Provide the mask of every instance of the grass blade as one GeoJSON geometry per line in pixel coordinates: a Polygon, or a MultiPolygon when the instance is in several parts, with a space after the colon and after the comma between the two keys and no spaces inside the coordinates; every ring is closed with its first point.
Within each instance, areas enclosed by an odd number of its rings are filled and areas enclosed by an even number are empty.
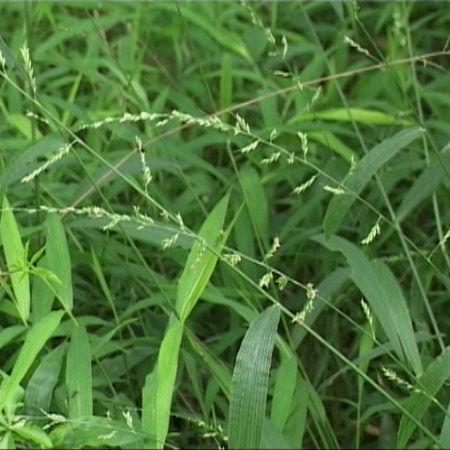
{"type": "Polygon", "coordinates": [[[216,252],[219,252],[221,241],[222,230],[228,203],[229,195],[227,194],[216,206],[209,215],[202,226],[199,232],[199,239],[195,241],[178,284],[176,298],[176,310],[182,322],[186,320],[206,286],[215,268],[218,258],[217,254],[206,248],[203,241],[208,242],[216,252]]]}
{"type": "Polygon", "coordinates": [[[373,148],[355,167],[351,174],[348,175],[343,184],[346,189],[345,195],[334,196],[328,206],[323,223],[323,228],[327,239],[335,232],[338,227],[355,200],[370,179],[377,171],[403,148],[419,137],[422,133],[421,129],[415,128],[401,131],[392,137],[385,140],[373,148]]]}
{"type": "Polygon", "coordinates": [[[13,213],[10,209],[9,203],[5,195],[3,202],[3,210],[0,225],[0,234],[8,269],[10,276],[17,307],[20,317],[25,324],[28,319],[30,312],[30,287],[29,276],[24,266],[25,252],[18,226],[13,213]]]}
{"type": "Polygon", "coordinates": [[[335,121],[350,122],[353,120],[358,123],[378,125],[391,125],[395,124],[410,125],[414,124],[411,121],[399,119],[396,117],[379,111],[356,108],[351,108],[348,110],[345,108],[338,108],[310,113],[302,113],[292,119],[291,122],[299,122],[307,120],[315,119],[335,121]]]}
{"type": "Polygon", "coordinates": [[[444,448],[450,448],[450,402],[447,407],[446,414],[443,423],[440,436],[440,441],[443,449],[444,448]]]}
{"type": "Polygon", "coordinates": [[[292,408],[292,412],[285,426],[284,432],[294,448],[303,448],[302,444],[304,432],[306,428],[306,424],[307,412],[309,404],[309,393],[305,381],[299,378],[295,393],[292,400],[293,405],[292,408]]]}
{"type": "Polygon", "coordinates": [[[68,392],[69,410],[69,417],[72,419],[89,416],[93,415],[92,383],[91,352],[87,332],[84,326],[75,326],[71,336],[71,342],[67,353],[66,368],[66,383],[68,392]]]}
{"type": "Polygon", "coordinates": [[[285,358],[282,362],[279,368],[276,376],[274,392],[271,411],[271,421],[281,432],[283,430],[288,418],[297,381],[297,361],[293,358],[285,358]]]}
{"type": "Polygon", "coordinates": [[[379,261],[371,261],[354,245],[342,238],[334,236],[328,241],[321,234],[313,239],[333,251],[340,251],[346,258],[352,270],[352,278],[373,310],[398,356],[411,367],[418,376],[422,373],[422,366],[408,308],[402,292],[397,282],[391,272],[385,264],[379,261]]]}
{"type": "Polygon", "coordinates": [[[57,276],[61,283],[55,283],[54,288],[57,296],[66,310],[72,310],[73,304],[72,278],[71,269],[71,263],[69,251],[64,228],[58,214],[54,213],[49,213],[45,222],[47,246],[45,254],[48,268],[51,271],[57,276]]]}
{"type": "Polygon", "coordinates": [[[275,305],[262,312],[250,326],[244,338],[238,353],[232,380],[229,416],[229,442],[230,448],[261,448],[261,444],[266,406],[269,376],[271,361],[280,314],[280,309],[275,305]]]}
{"type": "Polygon", "coordinates": [[[50,313],[44,318],[31,327],[28,332],[15,363],[10,377],[5,380],[2,385],[0,391],[0,410],[6,405],[31,366],[34,362],[38,354],[53,333],[60,322],[63,315],[63,311],[55,311],[50,313]]]}
{"type": "Polygon", "coordinates": [[[150,444],[152,448],[163,448],[169,427],[171,405],[178,363],[179,350],[183,333],[183,324],[172,314],[159,351],[157,364],[153,372],[147,376],[146,382],[143,392],[143,428],[150,436],[152,440],[150,444]]]}
{"type": "Polygon", "coordinates": [[[28,383],[25,393],[25,406],[26,412],[29,416],[37,418],[42,415],[42,410],[48,412],[50,407],[51,402],[54,389],[58,380],[62,365],[65,352],[65,346],[61,345],[47,354],[33,374],[28,383]]]}
{"type": "Polygon", "coordinates": [[[256,235],[260,237],[265,246],[267,247],[269,239],[269,210],[266,195],[258,172],[252,167],[246,167],[241,170],[239,178],[244,197],[253,226],[256,235]]]}
{"type": "MultiPolygon", "coordinates": [[[[405,409],[409,411],[419,422],[422,419],[438,391],[440,390],[444,383],[450,376],[450,347],[447,347],[442,354],[431,363],[419,379],[416,387],[418,391],[411,394],[405,404],[405,409]]],[[[397,449],[405,448],[407,443],[417,426],[412,420],[403,414],[400,423],[397,438],[397,449]]]]}

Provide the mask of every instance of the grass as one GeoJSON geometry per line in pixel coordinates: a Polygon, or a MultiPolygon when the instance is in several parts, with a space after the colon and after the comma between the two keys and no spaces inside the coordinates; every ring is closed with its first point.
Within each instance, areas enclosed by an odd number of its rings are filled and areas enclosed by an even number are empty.
{"type": "Polygon", "coordinates": [[[5,448],[446,448],[450,446],[448,317],[449,281],[449,133],[448,129],[450,12],[444,2],[340,3],[334,2],[226,3],[162,3],[16,2],[2,4],[0,44],[0,195],[2,202],[0,225],[0,445],[5,448]]]}

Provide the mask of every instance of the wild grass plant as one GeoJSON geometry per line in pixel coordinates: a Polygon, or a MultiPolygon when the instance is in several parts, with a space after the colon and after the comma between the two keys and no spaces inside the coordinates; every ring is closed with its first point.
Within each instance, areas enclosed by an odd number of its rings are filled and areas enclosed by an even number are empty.
{"type": "Polygon", "coordinates": [[[0,110],[0,200],[0,447],[7,448],[450,448],[448,315],[449,279],[449,106],[450,11],[446,3],[405,2],[155,3],[18,2],[0,4],[0,110]]]}

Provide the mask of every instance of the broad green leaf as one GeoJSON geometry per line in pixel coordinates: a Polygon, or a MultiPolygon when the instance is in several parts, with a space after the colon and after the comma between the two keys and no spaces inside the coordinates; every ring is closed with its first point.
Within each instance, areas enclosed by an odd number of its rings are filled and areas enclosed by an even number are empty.
{"type": "Polygon", "coordinates": [[[65,351],[64,345],[60,345],[48,353],[42,360],[30,379],[25,392],[25,408],[27,413],[30,417],[37,418],[42,415],[42,411],[49,411],[51,401],[54,389],[58,380],[62,365],[65,351]]]}
{"type": "Polygon", "coordinates": [[[336,108],[338,109],[333,109],[311,113],[303,113],[294,117],[290,122],[297,122],[315,119],[337,121],[351,122],[353,117],[354,122],[377,125],[388,125],[399,124],[409,126],[414,125],[413,122],[401,119],[391,115],[378,111],[355,108],[336,108]]]}
{"type": "MultiPolygon", "coordinates": [[[[404,405],[406,410],[410,412],[419,422],[422,419],[429,407],[432,401],[443,385],[450,376],[450,347],[447,347],[440,356],[439,356],[428,366],[423,374],[418,380],[415,386],[420,392],[413,392],[404,405]]],[[[407,443],[417,426],[412,420],[405,415],[402,415],[400,422],[397,438],[397,448],[401,449],[406,447],[407,443]]]]}
{"type": "Polygon", "coordinates": [[[371,261],[354,245],[342,238],[335,236],[328,240],[322,235],[312,238],[332,251],[339,251],[345,256],[352,271],[352,278],[368,302],[399,358],[409,365],[418,376],[422,373],[422,366],[407,304],[400,288],[392,273],[384,263],[376,260],[371,261]]]}
{"type": "Polygon", "coordinates": [[[240,171],[239,178],[241,186],[247,207],[254,229],[266,247],[267,247],[269,240],[269,210],[266,195],[258,172],[252,167],[245,167],[240,171]]]}
{"type": "Polygon", "coordinates": [[[9,203],[5,195],[3,202],[3,210],[0,223],[0,233],[8,270],[10,273],[11,282],[19,314],[25,324],[30,314],[30,287],[29,276],[25,266],[26,252],[22,242],[18,226],[13,213],[10,209],[9,203]]]}
{"type": "Polygon", "coordinates": [[[377,145],[366,155],[365,155],[343,182],[345,193],[342,195],[335,195],[330,202],[323,221],[323,227],[326,237],[329,238],[336,230],[352,205],[356,198],[376,172],[403,148],[419,137],[422,133],[421,129],[416,128],[399,131],[400,132],[377,145]]]}
{"type": "Polygon", "coordinates": [[[283,431],[291,409],[291,405],[297,381],[297,361],[293,358],[284,358],[277,372],[271,410],[271,422],[281,431],[283,431]]]}
{"type": "Polygon", "coordinates": [[[255,449],[261,448],[263,428],[265,417],[269,376],[272,356],[280,314],[279,306],[274,305],[263,312],[250,324],[238,353],[232,379],[229,413],[229,448],[244,449],[248,448],[255,449]]]}
{"type": "Polygon", "coordinates": [[[74,326],[71,337],[71,341],[67,352],[66,369],[66,382],[68,394],[69,410],[69,417],[72,419],[91,416],[93,413],[92,382],[91,351],[87,331],[83,325],[74,326]]]}
{"type": "Polygon", "coordinates": [[[223,226],[228,203],[229,195],[227,194],[215,207],[204,222],[198,234],[198,238],[193,245],[187,260],[185,267],[178,283],[176,297],[176,303],[175,308],[182,322],[185,321],[194,307],[206,286],[215,268],[220,250],[220,245],[222,242],[223,226]],[[214,251],[212,251],[203,244],[205,240],[214,251]]]}
{"type": "Polygon", "coordinates": [[[179,353],[183,331],[183,323],[172,314],[159,351],[157,364],[153,372],[147,376],[146,382],[143,392],[143,425],[151,440],[150,444],[151,448],[163,448],[165,443],[169,427],[171,405],[177,371],[179,353]]]}
{"type": "Polygon", "coordinates": [[[47,268],[57,276],[61,283],[54,283],[53,286],[57,296],[66,310],[72,310],[73,304],[72,278],[71,269],[71,263],[69,251],[64,228],[58,214],[54,213],[49,213],[45,222],[47,246],[45,255],[46,259],[47,268]]]}
{"type": "Polygon", "coordinates": [[[18,356],[14,364],[11,375],[2,385],[0,392],[0,410],[7,403],[33,363],[40,351],[51,336],[60,322],[63,315],[63,311],[53,311],[30,328],[27,334],[18,356]]]}

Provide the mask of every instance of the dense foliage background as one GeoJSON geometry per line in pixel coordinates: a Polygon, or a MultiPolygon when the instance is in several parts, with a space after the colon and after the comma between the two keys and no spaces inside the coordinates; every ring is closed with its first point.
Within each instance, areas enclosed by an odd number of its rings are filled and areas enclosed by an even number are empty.
{"type": "Polygon", "coordinates": [[[0,230],[0,447],[5,448],[79,448],[83,447],[150,448],[446,448],[450,447],[448,317],[450,259],[446,245],[449,234],[450,4],[437,2],[358,2],[202,3],[14,2],[0,4],[0,196],[2,203],[0,230]]]}

